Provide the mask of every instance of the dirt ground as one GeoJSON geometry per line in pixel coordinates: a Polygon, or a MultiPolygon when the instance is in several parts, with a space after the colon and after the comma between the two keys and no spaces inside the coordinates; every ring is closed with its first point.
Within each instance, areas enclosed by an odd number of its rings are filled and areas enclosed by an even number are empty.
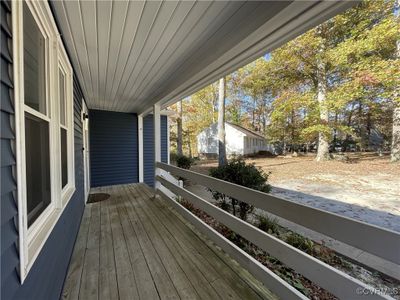
{"type": "MultiPolygon", "coordinates": [[[[316,162],[313,156],[284,157],[280,156],[272,158],[248,158],[248,162],[254,163],[266,172],[270,173],[269,182],[273,187],[272,193],[283,198],[326,210],[400,232],[400,164],[390,163],[388,155],[381,157],[375,154],[367,153],[358,154],[352,153],[347,161],[335,160],[324,162],[316,162]]],[[[208,174],[209,168],[217,166],[217,161],[201,161],[191,168],[193,171],[208,174]]]]}

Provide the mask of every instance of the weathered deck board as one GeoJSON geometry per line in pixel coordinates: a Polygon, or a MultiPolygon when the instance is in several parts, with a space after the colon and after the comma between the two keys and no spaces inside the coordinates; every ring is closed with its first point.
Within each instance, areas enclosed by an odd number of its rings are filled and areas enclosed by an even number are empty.
{"type": "MultiPolygon", "coordinates": [[[[182,237],[177,241],[182,248],[187,248],[192,255],[197,253],[202,263],[200,267],[205,271],[208,277],[216,276],[211,281],[221,295],[224,299],[230,296],[226,294],[231,290],[233,290],[239,295],[240,299],[258,299],[260,294],[262,298],[268,298],[267,290],[260,283],[255,281],[252,275],[242,268],[237,263],[233,266],[233,261],[224,253],[213,247],[212,242],[208,240],[209,246],[202,240],[187,226],[187,222],[181,222],[176,220],[178,212],[173,212],[160,200],[149,201],[149,207],[154,206],[153,211],[158,214],[158,218],[163,218],[162,215],[166,216],[163,222],[168,229],[173,230],[173,237],[182,237]],[[229,264],[229,269],[225,266],[229,264]],[[221,282],[220,278],[225,279],[221,282]],[[170,220],[175,220],[174,222],[170,222],[170,220]],[[251,285],[250,290],[248,285],[251,285]]],[[[137,185],[137,187],[145,192],[149,198],[153,195],[148,187],[144,185],[137,185]]]]}
{"type": "Polygon", "coordinates": [[[81,281],[81,277],[85,258],[87,241],[89,227],[91,215],[91,206],[87,206],[85,210],[82,219],[77,239],[75,243],[74,249],[71,260],[67,277],[64,286],[64,290],[62,295],[63,299],[78,299],[81,281]]]}
{"type": "Polygon", "coordinates": [[[110,217],[111,219],[111,226],[113,239],[114,251],[115,263],[116,267],[119,296],[120,299],[139,299],[138,290],[136,284],[135,278],[131,264],[128,252],[126,240],[123,231],[121,223],[122,218],[127,216],[120,216],[118,213],[117,206],[121,205],[119,203],[121,199],[119,195],[109,204],[110,217]]]}
{"type": "Polygon", "coordinates": [[[85,259],[84,261],[81,282],[80,292],[80,296],[83,299],[98,299],[98,278],[99,272],[97,271],[99,268],[99,261],[100,239],[100,205],[92,206],[91,213],[91,219],[89,227],[86,249],[85,259]]]}
{"type": "Polygon", "coordinates": [[[143,202],[147,201],[151,201],[144,193],[142,194],[137,190],[131,190],[131,194],[135,191],[137,192],[136,194],[138,213],[148,220],[151,220],[151,226],[154,226],[155,230],[157,231],[158,235],[163,237],[166,245],[171,253],[174,257],[183,271],[189,279],[196,283],[193,287],[201,298],[206,299],[218,299],[220,298],[217,293],[209,283],[203,275],[195,266],[185,254],[178,246],[174,241],[174,237],[166,230],[162,224],[163,223],[156,220],[164,221],[162,219],[158,219],[151,211],[147,210],[148,206],[143,202]]]}
{"type": "Polygon", "coordinates": [[[100,247],[100,258],[99,281],[99,300],[118,299],[118,290],[116,270],[114,256],[114,249],[112,237],[111,224],[108,203],[100,203],[101,209],[101,224],[100,247]]]}
{"type": "Polygon", "coordinates": [[[103,188],[98,191],[109,193],[111,197],[103,202],[88,204],[85,210],[64,288],[63,298],[68,299],[261,299],[272,299],[272,294],[244,271],[243,271],[211,243],[199,235],[170,208],[160,201],[153,198],[153,193],[146,185],[130,184],[103,188]]]}

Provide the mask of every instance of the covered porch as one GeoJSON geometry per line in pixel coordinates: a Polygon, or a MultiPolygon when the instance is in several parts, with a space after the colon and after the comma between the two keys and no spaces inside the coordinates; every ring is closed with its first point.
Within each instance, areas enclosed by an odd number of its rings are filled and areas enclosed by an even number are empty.
{"type": "Polygon", "coordinates": [[[91,189],[93,193],[106,193],[111,196],[106,200],[86,205],[62,295],[63,299],[231,299],[277,299],[263,285],[195,229],[172,208],[155,196],[154,192],[146,184],[128,184],[91,189]]]}
{"type": "MultiPolygon", "coordinates": [[[[122,117],[114,119],[102,118],[108,124],[100,131],[102,144],[92,143],[89,155],[91,160],[92,192],[97,191],[97,184],[93,184],[96,151],[110,146],[110,139],[103,137],[104,133],[114,136],[121,135],[121,145],[133,140],[125,129],[134,125],[137,139],[133,144],[135,155],[132,161],[121,161],[123,151],[115,152],[113,156],[100,156],[99,165],[121,163],[121,172],[134,165],[137,178],[111,184],[131,184],[98,188],[112,196],[104,203],[87,205],[63,292],[63,297],[80,298],[162,298],[203,299],[226,298],[245,299],[278,297],[282,299],[307,299],[305,294],[191,212],[179,201],[184,200],[288,267],[339,299],[364,299],[366,294],[358,291],[372,291],[369,285],[234,216],[185,189],[177,179],[187,179],[363,251],[391,264],[398,265],[400,241],[397,233],[350,219],[176,167],[170,164],[163,148],[165,134],[162,124],[163,111],[172,104],[190,95],[201,88],[334,16],[356,3],[351,1],[283,1],[225,2],[133,2],[129,4],[96,4],[96,11],[89,2],[76,5],[65,2],[54,2],[52,6],[71,56],[89,111],[135,116],[136,120],[116,129],[112,134],[111,129],[122,117]],[[149,190],[143,183],[151,185],[153,189],[149,190]]],[[[99,122],[89,114],[89,134],[92,141],[99,122]]],[[[98,175],[115,179],[119,173],[101,169],[98,175]]],[[[390,299],[389,295],[371,292],[370,299],[390,299]]]]}
{"type": "Polygon", "coordinates": [[[5,183],[2,191],[2,264],[2,298],[9,299],[199,299],[307,299],[306,295],[210,226],[181,204],[183,199],[272,257],[339,299],[364,299],[367,292],[370,299],[392,299],[390,295],[379,293],[374,288],[238,218],[185,189],[178,179],[184,178],[359,249],[395,266],[399,266],[400,237],[398,233],[173,166],[169,162],[167,120],[162,113],[167,107],[332,17],[355,4],[351,1],[57,1],[14,1],[10,4],[3,1],[0,8],[13,24],[1,24],[7,40],[14,48],[14,59],[2,53],[2,70],[14,70],[15,77],[2,85],[8,106],[1,106],[7,153],[2,161],[2,173],[5,183]],[[45,98],[44,104],[23,97],[43,72],[42,92],[36,94],[45,98]],[[29,67],[28,50],[42,54],[34,73],[22,72],[29,67]],[[110,194],[109,199],[94,204],[86,203],[88,193],[100,192],[110,194]],[[30,29],[36,29],[39,43],[24,45],[20,40],[32,36],[30,29]],[[25,142],[44,157],[31,168],[39,156],[25,155],[25,142]],[[25,131],[25,123],[35,128],[42,140],[25,131]],[[31,179],[41,178],[43,173],[49,178],[39,186],[31,179]],[[48,143],[47,156],[41,146],[48,143]],[[67,102],[62,98],[65,87],[67,102]],[[27,221],[28,213],[36,215],[27,221]],[[36,210],[36,201],[43,211],[36,210]]]}

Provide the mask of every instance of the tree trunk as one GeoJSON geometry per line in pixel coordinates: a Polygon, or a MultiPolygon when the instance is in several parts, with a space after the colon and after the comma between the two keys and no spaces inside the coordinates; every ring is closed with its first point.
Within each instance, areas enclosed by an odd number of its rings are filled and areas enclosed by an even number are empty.
{"type": "MultiPolygon", "coordinates": [[[[319,56],[317,64],[317,99],[319,107],[320,113],[320,120],[323,125],[327,125],[329,121],[329,114],[326,105],[326,94],[327,88],[326,71],[326,67],[323,59],[319,56]]],[[[329,143],[327,134],[323,132],[319,132],[318,141],[318,147],[316,161],[322,161],[330,159],[329,150],[329,143]]],[[[325,51],[325,47],[323,41],[319,50],[320,54],[321,54],[325,51]]]]}
{"type": "Polygon", "coordinates": [[[292,109],[290,119],[291,117],[291,141],[292,147],[291,152],[294,152],[295,150],[295,113],[294,109],[292,109]]]}
{"type": "MultiPolygon", "coordinates": [[[[391,157],[391,161],[394,162],[400,162],[400,103],[396,103],[395,101],[395,106],[393,114],[393,123],[392,138],[391,157]]],[[[396,54],[398,61],[400,58],[400,40],[397,40],[397,45],[396,43],[397,49],[396,54]]],[[[400,0],[395,1],[395,11],[399,12],[400,6],[400,0]]],[[[400,88],[398,85],[395,94],[395,98],[398,98],[400,94],[400,88]]],[[[400,14],[398,14],[396,19],[400,19],[400,14]]]]}
{"type": "Polygon", "coordinates": [[[256,99],[253,95],[253,101],[252,116],[252,124],[253,130],[255,129],[255,125],[256,111],[256,99]]]}
{"type": "Polygon", "coordinates": [[[391,159],[392,162],[400,162],[400,106],[398,103],[396,108],[395,106],[395,108],[393,114],[393,125],[392,138],[391,159]]]}
{"type": "Polygon", "coordinates": [[[183,154],[182,147],[183,142],[182,141],[182,118],[183,112],[182,105],[182,101],[179,101],[177,104],[178,109],[177,128],[177,153],[178,155],[182,155],[183,154]]]}
{"type": "MultiPolygon", "coordinates": [[[[371,134],[372,125],[371,114],[371,107],[368,107],[367,117],[366,124],[366,139],[365,137],[366,149],[369,150],[370,150],[371,134]]],[[[371,143],[372,148],[375,146],[371,143]]]]}
{"type": "Polygon", "coordinates": [[[218,158],[219,166],[222,166],[226,164],[226,156],[225,133],[225,78],[221,78],[219,82],[219,87],[218,110],[218,148],[219,152],[218,158]]]}
{"type": "Polygon", "coordinates": [[[335,152],[335,148],[337,143],[337,126],[336,128],[338,121],[338,114],[336,111],[335,116],[335,124],[334,133],[333,140],[334,150],[335,152]]]}
{"type": "Polygon", "coordinates": [[[285,123],[284,126],[283,131],[283,135],[282,139],[283,143],[282,155],[286,155],[286,136],[285,123]]]}
{"type": "Polygon", "coordinates": [[[191,158],[193,157],[191,144],[190,133],[189,131],[188,133],[188,145],[189,157],[191,158]]]}

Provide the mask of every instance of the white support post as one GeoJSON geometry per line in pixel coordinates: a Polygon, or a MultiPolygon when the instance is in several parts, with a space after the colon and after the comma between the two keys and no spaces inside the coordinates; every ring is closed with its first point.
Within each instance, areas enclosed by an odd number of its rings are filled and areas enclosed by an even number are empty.
{"type": "Polygon", "coordinates": [[[154,134],[154,165],[155,171],[154,178],[155,186],[154,186],[156,190],[160,188],[160,184],[156,178],[158,174],[159,176],[161,171],[160,169],[156,167],[156,163],[161,161],[161,144],[160,115],[160,105],[158,104],[154,104],[153,109],[154,134]]]}
{"type": "Polygon", "coordinates": [[[139,182],[144,182],[144,165],[143,146],[143,115],[139,115],[138,118],[138,152],[139,178],[139,182]]]}

